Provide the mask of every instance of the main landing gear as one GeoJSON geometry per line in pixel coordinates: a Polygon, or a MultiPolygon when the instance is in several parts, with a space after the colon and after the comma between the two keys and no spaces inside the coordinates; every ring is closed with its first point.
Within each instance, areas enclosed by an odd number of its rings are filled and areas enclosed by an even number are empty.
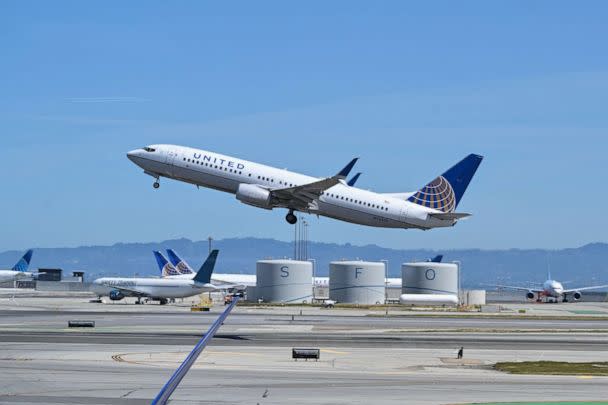
{"type": "Polygon", "coordinates": [[[294,216],[293,210],[290,210],[288,214],[287,214],[285,218],[288,223],[292,225],[296,224],[297,220],[297,218],[295,214],[294,216]]]}
{"type": "Polygon", "coordinates": [[[156,189],[158,189],[160,186],[159,180],[157,177],[156,180],[153,184],[153,188],[156,189]]]}

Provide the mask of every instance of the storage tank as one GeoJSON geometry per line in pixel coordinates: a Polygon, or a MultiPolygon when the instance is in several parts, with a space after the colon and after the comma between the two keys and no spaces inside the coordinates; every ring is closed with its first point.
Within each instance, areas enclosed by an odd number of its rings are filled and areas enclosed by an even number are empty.
{"type": "Polygon", "coordinates": [[[255,290],[255,300],[263,300],[263,302],[286,303],[304,303],[311,302],[312,296],[312,263],[308,261],[282,260],[261,260],[256,263],[256,278],[257,282],[255,290]]]}
{"type": "Polygon", "coordinates": [[[329,298],[339,303],[346,303],[366,305],[373,304],[382,304],[385,300],[385,264],[381,262],[349,261],[335,261],[330,263],[329,282],[329,298]]]}
{"type": "Polygon", "coordinates": [[[458,276],[459,269],[457,264],[453,263],[420,262],[406,263],[402,265],[402,294],[452,294],[458,296],[458,276]]]}
{"type": "Polygon", "coordinates": [[[458,305],[458,297],[453,294],[402,294],[399,300],[401,304],[406,305],[458,305]]]}

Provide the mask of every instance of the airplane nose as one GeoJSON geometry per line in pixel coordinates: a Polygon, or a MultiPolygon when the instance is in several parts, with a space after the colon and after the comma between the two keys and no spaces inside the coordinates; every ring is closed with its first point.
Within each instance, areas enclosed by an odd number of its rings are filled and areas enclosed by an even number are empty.
{"type": "Polygon", "coordinates": [[[128,159],[134,162],[135,162],[135,157],[136,159],[139,155],[141,151],[138,149],[137,149],[127,152],[127,155],[128,159]]]}

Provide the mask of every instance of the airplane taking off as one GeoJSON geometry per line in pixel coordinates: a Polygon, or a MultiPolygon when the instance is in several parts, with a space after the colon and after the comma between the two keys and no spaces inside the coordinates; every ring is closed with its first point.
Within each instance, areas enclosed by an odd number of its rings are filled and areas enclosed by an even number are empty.
{"type": "Polygon", "coordinates": [[[0,270],[0,282],[13,281],[20,279],[32,279],[36,276],[32,273],[27,271],[33,254],[33,250],[31,249],[26,251],[26,252],[16,264],[9,270],[0,270]]]}
{"type": "Polygon", "coordinates": [[[227,286],[216,285],[211,283],[211,277],[219,250],[213,250],[208,257],[199,270],[193,277],[183,278],[174,278],[170,277],[162,278],[127,278],[105,277],[94,280],[94,284],[93,291],[103,296],[105,289],[111,289],[108,296],[112,300],[120,300],[127,296],[138,297],[138,303],[141,303],[141,298],[146,297],[154,300],[158,300],[161,304],[166,304],[169,299],[190,297],[205,292],[218,291],[235,287],[231,285],[227,286]]]}
{"type": "Polygon", "coordinates": [[[353,159],[336,175],[326,178],[317,178],[207,151],[175,145],[151,145],[127,153],[128,158],[156,179],[153,185],[158,189],[160,176],[235,194],[237,199],[243,203],[264,209],[287,208],[286,221],[291,224],[297,223],[296,211],[328,217],[352,223],[376,227],[429,229],[454,226],[457,221],[470,215],[455,211],[483,157],[478,155],[470,154],[454,166],[417,191],[402,193],[378,193],[349,186],[345,180],[358,158],[353,159]]]}
{"type": "Polygon", "coordinates": [[[541,302],[543,297],[550,298],[554,298],[556,303],[560,299],[564,302],[568,302],[568,295],[571,295],[573,300],[577,301],[581,299],[582,295],[581,291],[605,288],[608,287],[608,285],[591,286],[578,288],[565,289],[562,283],[551,278],[550,270],[547,273],[547,279],[540,288],[530,288],[513,286],[495,285],[499,288],[509,289],[522,291],[526,291],[526,298],[532,300],[537,296],[536,301],[541,302]]]}

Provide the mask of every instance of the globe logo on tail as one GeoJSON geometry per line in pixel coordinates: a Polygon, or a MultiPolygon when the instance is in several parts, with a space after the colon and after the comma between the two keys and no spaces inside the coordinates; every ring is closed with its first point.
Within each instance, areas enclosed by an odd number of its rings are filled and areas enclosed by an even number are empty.
{"type": "Polygon", "coordinates": [[[455,210],[456,202],[454,190],[448,181],[443,176],[439,176],[409,198],[408,201],[429,208],[436,209],[443,212],[452,212],[455,210]]]}
{"type": "Polygon", "coordinates": [[[168,276],[172,276],[181,274],[169,263],[167,263],[163,268],[162,275],[163,277],[168,276]]]}

